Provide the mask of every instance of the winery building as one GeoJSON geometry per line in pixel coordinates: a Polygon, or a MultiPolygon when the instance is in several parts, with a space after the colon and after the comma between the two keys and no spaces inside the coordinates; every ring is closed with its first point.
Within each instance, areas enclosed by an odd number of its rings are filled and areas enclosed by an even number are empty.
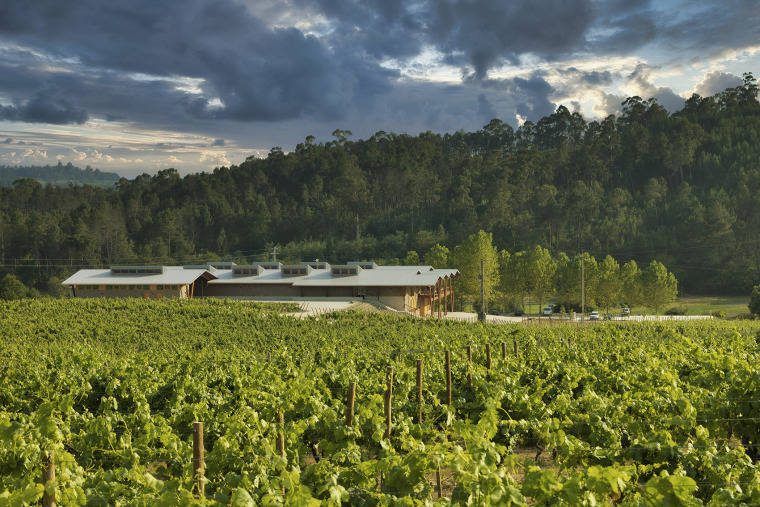
{"type": "Polygon", "coordinates": [[[288,265],[275,262],[241,265],[230,262],[214,262],[203,265],[171,266],[114,266],[109,269],[85,269],[79,271],[63,282],[73,297],[116,297],[183,298],[211,297],[268,300],[286,300],[340,298],[371,299],[394,309],[422,316],[446,313],[453,308],[454,280],[460,273],[455,269],[435,269],[429,266],[380,266],[372,262],[350,262],[344,265],[331,265],[325,262],[314,261],[288,265]]]}

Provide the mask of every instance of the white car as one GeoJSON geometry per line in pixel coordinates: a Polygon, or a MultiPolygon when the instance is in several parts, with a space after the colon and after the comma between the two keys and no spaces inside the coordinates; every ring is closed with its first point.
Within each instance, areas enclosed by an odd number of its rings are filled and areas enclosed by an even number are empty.
{"type": "Polygon", "coordinates": [[[598,311],[592,311],[589,316],[589,320],[600,320],[600,316],[598,311]]]}
{"type": "Polygon", "coordinates": [[[542,312],[544,316],[551,316],[553,313],[553,308],[551,307],[545,307],[542,312]]]}

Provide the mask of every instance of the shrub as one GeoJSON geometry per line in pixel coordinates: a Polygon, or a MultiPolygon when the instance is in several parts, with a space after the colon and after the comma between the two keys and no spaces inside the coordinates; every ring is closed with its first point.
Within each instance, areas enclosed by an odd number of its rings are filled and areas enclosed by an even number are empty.
{"type": "Polygon", "coordinates": [[[687,315],[688,311],[687,307],[680,305],[682,306],[675,306],[670,308],[665,311],[665,315],[687,315]]]}
{"type": "Polygon", "coordinates": [[[726,312],[723,310],[714,310],[716,311],[712,311],[712,315],[714,318],[725,319],[726,317],[726,312]]]}
{"type": "Polygon", "coordinates": [[[5,275],[1,281],[0,279],[0,299],[10,300],[21,299],[27,296],[28,291],[25,285],[15,276],[9,273],[5,275]]]}

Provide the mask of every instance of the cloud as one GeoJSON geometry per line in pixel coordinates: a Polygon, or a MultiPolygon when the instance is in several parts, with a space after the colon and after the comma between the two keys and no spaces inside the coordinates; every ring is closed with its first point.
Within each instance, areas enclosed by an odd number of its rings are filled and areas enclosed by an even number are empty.
{"type": "Polygon", "coordinates": [[[522,55],[531,54],[550,60],[570,54],[583,46],[586,32],[593,23],[593,8],[591,0],[549,0],[533,1],[521,0],[510,2],[498,0],[441,0],[433,2],[432,17],[429,28],[429,35],[440,51],[444,52],[451,63],[471,65],[477,78],[484,78],[489,69],[505,60],[516,65],[522,55]]]}
{"type": "Polygon", "coordinates": [[[211,151],[202,151],[199,157],[199,162],[210,162],[217,166],[229,166],[233,163],[227,157],[226,153],[215,152],[211,151]]]}
{"type": "MultiPolygon", "coordinates": [[[[84,0],[63,5],[56,0],[25,1],[8,0],[0,12],[0,36],[11,37],[42,52],[77,62],[88,69],[102,69],[100,78],[105,78],[107,72],[147,76],[151,87],[157,85],[154,75],[165,81],[177,76],[196,79],[200,93],[191,93],[174,84],[169,102],[193,117],[204,119],[231,119],[241,121],[271,121],[312,115],[328,119],[340,118],[347,108],[387,89],[389,81],[398,74],[351,51],[334,51],[318,38],[293,28],[269,27],[238,2],[231,0],[170,0],[158,3],[151,0],[139,0],[115,7],[97,0],[84,0]],[[65,25],[67,30],[53,29],[65,25]]],[[[131,112],[105,110],[98,113],[119,117],[133,118],[131,112]]],[[[138,91],[145,87],[130,83],[138,91]]]]}
{"type": "Polygon", "coordinates": [[[225,144],[225,140],[221,138],[216,138],[211,144],[212,147],[217,147],[224,146],[225,144]]]}
{"type": "Polygon", "coordinates": [[[32,123],[66,124],[73,123],[82,124],[88,119],[88,114],[82,109],[72,105],[70,101],[64,98],[48,96],[41,92],[23,103],[9,106],[0,106],[0,119],[32,123]]]}
{"type": "Polygon", "coordinates": [[[719,71],[717,70],[706,74],[703,80],[694,87],[694,92],[704,97],[711,96],[721,92],[726,89],[736,87],[743,83],[743,79],[733,74],[719,71]]]}
{"type": "Polygon", "coordinates": [[[594,107],[594,111],[601,116],[616,115],[620,115],[622,112],[622,104],[626,97],[622,95],[611,94],[603,92],[599,92],[600,100],[594,107]]]}
{"type": "Polygon", "coordinates": [[[652,69],[645,64],[639,64],[632,73],[628,76],[627,81],[628,86],[635,90],[637,95],[645,99],[650,98],[655,98],[657,102],[670,112],[672,112],[682,108],[684,104],[684,98],[675,93],[670,87],[660,87],[653,84],[651,80],[652,69]]]}
{"type": "Polygon", "coordinates": [[[4,144],[11,144],[13,141],[14,140],[10,137],[9,137],[5,139],[4,144]]]}

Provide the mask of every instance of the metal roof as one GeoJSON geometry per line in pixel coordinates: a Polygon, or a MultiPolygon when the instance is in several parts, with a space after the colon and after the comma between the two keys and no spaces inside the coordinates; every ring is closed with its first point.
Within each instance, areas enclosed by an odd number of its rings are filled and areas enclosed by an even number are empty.
{"type": "Polygon", "coordinates": [[[362,270],[356,275],[333,277],[330,273],[314,272],[309,277],[301,277],[293,282],[293,286],[432,286],[441,278],[456,276],[460,273],[455,269],[433,269],[429,266],[379,266],[373,269],[362,270]]]}
{"type": "Polygon", "coordinates": [[[312,270],[310,274],[303,276],[283,276],[280,270],[262,270],[260,275],[254,276],[236,276],[226,272],[219,272],[216,279],[208,283],[213,284],[290,284],[294,286],[332,286],[336,287],[385,286],[432,286],[441,278],[459,275],[458,269],[434,269],[429,266],[379,266],[373,269],[362,270],[356,275],[333,276],[330,270],[312,270]]]}
{"type": "Polygon", "coordinates": [[[64,281],[61,285],[136,285],[140,284],[149,285],[155,284],[166,285],[179,285],[191,283],[203,276],[208,279],[212,279],[216,276],[206,269],[188,269],[181,266],[165,266],[163,272],[159,274],[113,274],[110,269],[86,269],[80,270],[64,281]]]}
{"type": "Polygon", "coordinates": [[[209,284],[263,285],[272,284],[284,284],[302,287],[328,286],[341,287],[408,286],[432,286],[441,278],[457,276],[459,272],[455,269],[434,269],[429,266],[378,266],[372,269],[358,269],[358,274],[336,276],[328,269],[309,269],[308,275],[296,276],[283,276],[282,271],[278,269],[260,269],[258,275],[246,275],[234,274],[232,270],[217,270],[211,267],[204,269],[193,266],[165,266],[162,274],[114,274],[108,269],[82,269],[64,281],[62,285],[126,285],[149,284],[189,284],[202,276],[209,280],[209,284]]]}

